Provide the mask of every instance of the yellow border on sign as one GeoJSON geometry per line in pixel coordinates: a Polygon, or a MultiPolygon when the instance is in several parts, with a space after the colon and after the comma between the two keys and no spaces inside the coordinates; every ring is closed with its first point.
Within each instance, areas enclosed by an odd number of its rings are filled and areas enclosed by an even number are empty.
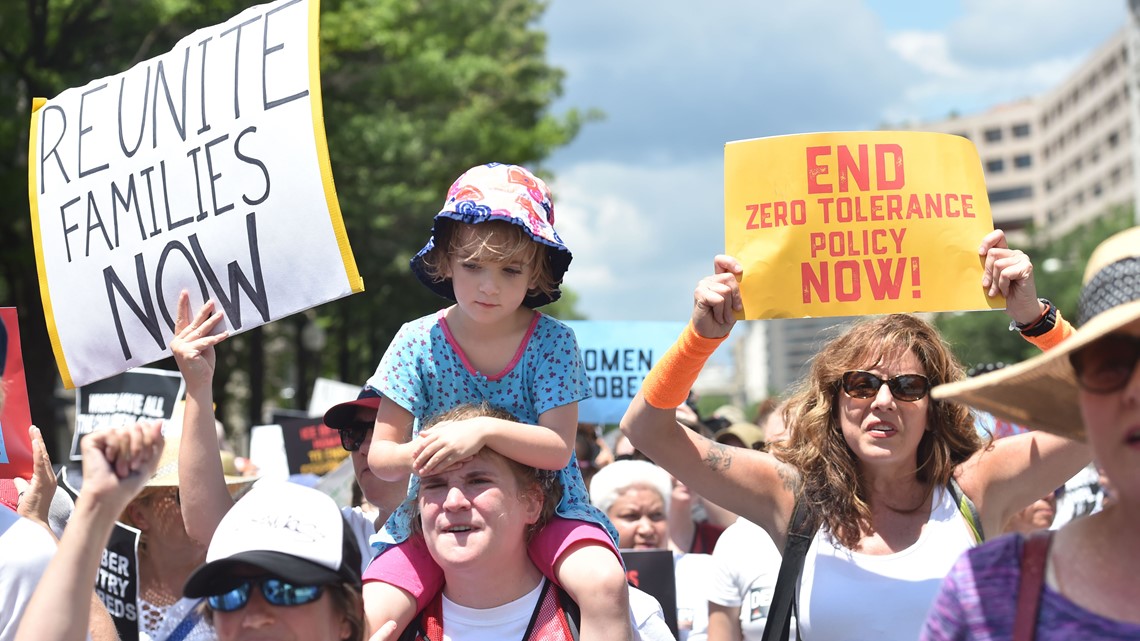
{"type": "Polygon", "coordinates": [[[33,98],[30,124],[28,158],[29,201],[32,232],[40,290],[46,324],[50,340],[64,386],[68,389],[73,389],[74,385],[65,358],[54,317],[43,254],[42,241],[38,211],[38,185],[37,162],[38,154],[37,143],[39,139],[39,111],[47,102],[47,98],[33,98]]]}
{"type": "Polygon", "coordinates": [[[336,193],[324,127],[319,60],[319,22],[320,4],[319,0],[310,0],[309,33],[309,62],[310,96],[317,157],[331,222],[352,292],[357,293],[364,291],[364,285],[353,256],[336,193]]]}

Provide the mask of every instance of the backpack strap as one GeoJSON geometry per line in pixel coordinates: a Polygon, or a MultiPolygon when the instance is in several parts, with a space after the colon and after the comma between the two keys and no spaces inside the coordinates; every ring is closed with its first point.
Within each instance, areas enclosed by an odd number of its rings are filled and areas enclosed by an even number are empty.
{"type": "Polygon", "coordinates": [[[578,606],[567,593],[548,579],[544,579],[542,591],[523,636],[524,641],[538,640],[547,641],[577,641],[579,637],[578,627],[580,616],[578,606]]]}
{"type": "Polygon", "coordinates": [[[1036,531],[1023,540],[1020,561],[1020,578],[1017,599],[1017,608],[1014,623],[1012,641],[1033,641],[1034,637],[1040,600],[1043,589],[1049,549],[1052,540],[1053,530],[1036,531]]]}
{"type": "Polygon", "coordinates": [[[965,520],[974,538],[976,544],[980,544],[985,541],[985,537],[980,514],[972,500],[963,492],[956,479],[952,475],[947,487],[955,504],[965,520]]]}
{"type": "Polygon", "coordinates": [[[807,551],[818,528],[817,520],[797,496],[795,505],[790,523],[777,581],[761,641],[788,641],[792,614],[795,606],[796,589],[801,575],[807,551]]]}

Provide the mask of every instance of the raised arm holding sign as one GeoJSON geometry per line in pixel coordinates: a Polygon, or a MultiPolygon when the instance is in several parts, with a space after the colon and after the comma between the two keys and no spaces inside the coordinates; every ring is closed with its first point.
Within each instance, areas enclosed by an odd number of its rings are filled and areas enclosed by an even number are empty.
{"type": "MultiPolygon", "coordinates": [[[[931,386],[965,378],[965,373],[933,326],[914,315],[897,313],[868,317],[823,346],[784,410],[790,438],[767,452],[724,446],[679,425],[674,412],[710,355],[746,309],[748,318],[773,310],[802,309],[803,298],[818,290],[785,287],[770,264],[717,256],[713,273],[697,284],[690,324],[648,375],[620,425],[633,445],[698,493],[764,528],[786,556],[801,559],[802,573],[791,569],[793,599],[782,603],[790,610],[798,602],[797,627],[804,638],[839,638],[853,631],[889,641],[916,638],[939,583],[961,552],[1000,529],[1008,516],[1069,478],[1090,460],[1085,444],[1038,431],[1016,435],[991,444],[981,442],[968,410],[930,399],[931,386]],[[878,600],[894,604],[890,618],[874,608],[828,597],[856,591],[874,593],[878,600]]],[[[960,249],[976,267],[955,286],[985,308],[1000,294],[1007,298],[1007,312],[1030,341],[1066,332],[1067,325],[1053,307],[1037,299],[1031,263],[1022,252],[1009,249],[1002,233],[978,231],[960,249]]],[[[850,301],[849,313],[871,313],[900,301],[850,301]]],[[[746,252],[780,255],[781,249],[749,246],[746,252]]],[[[802,236],[789,247],[808,246],[811,236],[802,236]]],[[[933,252],[922,254],[924,277],[933,252]]],[[[923,284],[922,300],[931,298],[923,284]]]]}
{"type": "Polygon", "coordinates": [[[175,322],[170,304],[184,288],[199,302],[216,300],[233,334],[363,289],[342,221],[333,183],[323,126],[318,57],[318,0],[280,0],[251,8],[220,25],[199,30],[180,41],[172,51],[122,72],[66,91],[49,101],[37,100],[31,120],[29,188],[34,237],[46,319],[63,381],[69,387],[82,385],[167,356],[175,322]]]}

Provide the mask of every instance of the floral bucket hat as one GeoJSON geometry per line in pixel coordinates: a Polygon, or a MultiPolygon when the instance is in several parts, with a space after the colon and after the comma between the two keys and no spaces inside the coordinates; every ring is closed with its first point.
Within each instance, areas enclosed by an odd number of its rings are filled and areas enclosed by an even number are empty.
{"type": "MultiPolygon", "coordinates": [[[[423,284],[438,295],[451,300],[456,300],[451,279],[435,280],[427,272],[424,258],[435,246],[437,233],[450,221],[476,224],[493,220],[501,220],[520,226],[532,240],[549,248],[548,255],[553,279],[556,285],[560,284],[573,256],[553,228],[554,209],[550,190],[543,181],[521,166],[491,163],[471,168],[458,178],[449,189],[443,208],[434,218],[431,239],[411,260],[411,270],[423,284]]],[[[556,288],[550,295],[540,292],[529,294],[522,303],[532,309],[556,301],[562,293],[556,288]]]]}

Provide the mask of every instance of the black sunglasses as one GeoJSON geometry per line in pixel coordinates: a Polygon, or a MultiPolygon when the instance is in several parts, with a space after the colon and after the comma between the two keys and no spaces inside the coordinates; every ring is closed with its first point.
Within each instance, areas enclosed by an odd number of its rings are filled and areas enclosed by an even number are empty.
{"type": "Polygon", "coordinates": [[[342,428],[337,428],[340,438],[342,446],[345,450],[351,452],[358,451],[368,434],[374,427],[374,423],[369,421],[355,420],[346,427],[342,428]]]}
{"type": "Polygon", "coordinates": [[[1133,374],[1140,354],[1140,337],[1123,334],[1108,334],[1070,354],[1070,360],[1075,372],[1078,385],[1083,389],[1091,393],[1105,394],[1121,390],[1127,385],[1133,374]]]}
{"type": "Polygon", "coordinates": [[[929,380],[924,376],[915,374],[905,374],[885,379],[867,371],[857,370],[844,372],[842,379],[842,388],[850,398],[865,399],[875,397],[884,383],[887,385],[893,397],[899,401],[915,402],[926,396],[930,388],[929,380]]]}
{"type": "Polygon", "coordinates": [[[242,609],[248,604],[254,584],[258,585],[265,600],[273,606],[288,607],[304,605],[316,601],[322,594],[323,586],[296,585],[277,578],[262,577],[248,579],[232,589],[224,593],[207,597],[207,603],[211,609],[221,612],[232,612],[242,609]]]}

